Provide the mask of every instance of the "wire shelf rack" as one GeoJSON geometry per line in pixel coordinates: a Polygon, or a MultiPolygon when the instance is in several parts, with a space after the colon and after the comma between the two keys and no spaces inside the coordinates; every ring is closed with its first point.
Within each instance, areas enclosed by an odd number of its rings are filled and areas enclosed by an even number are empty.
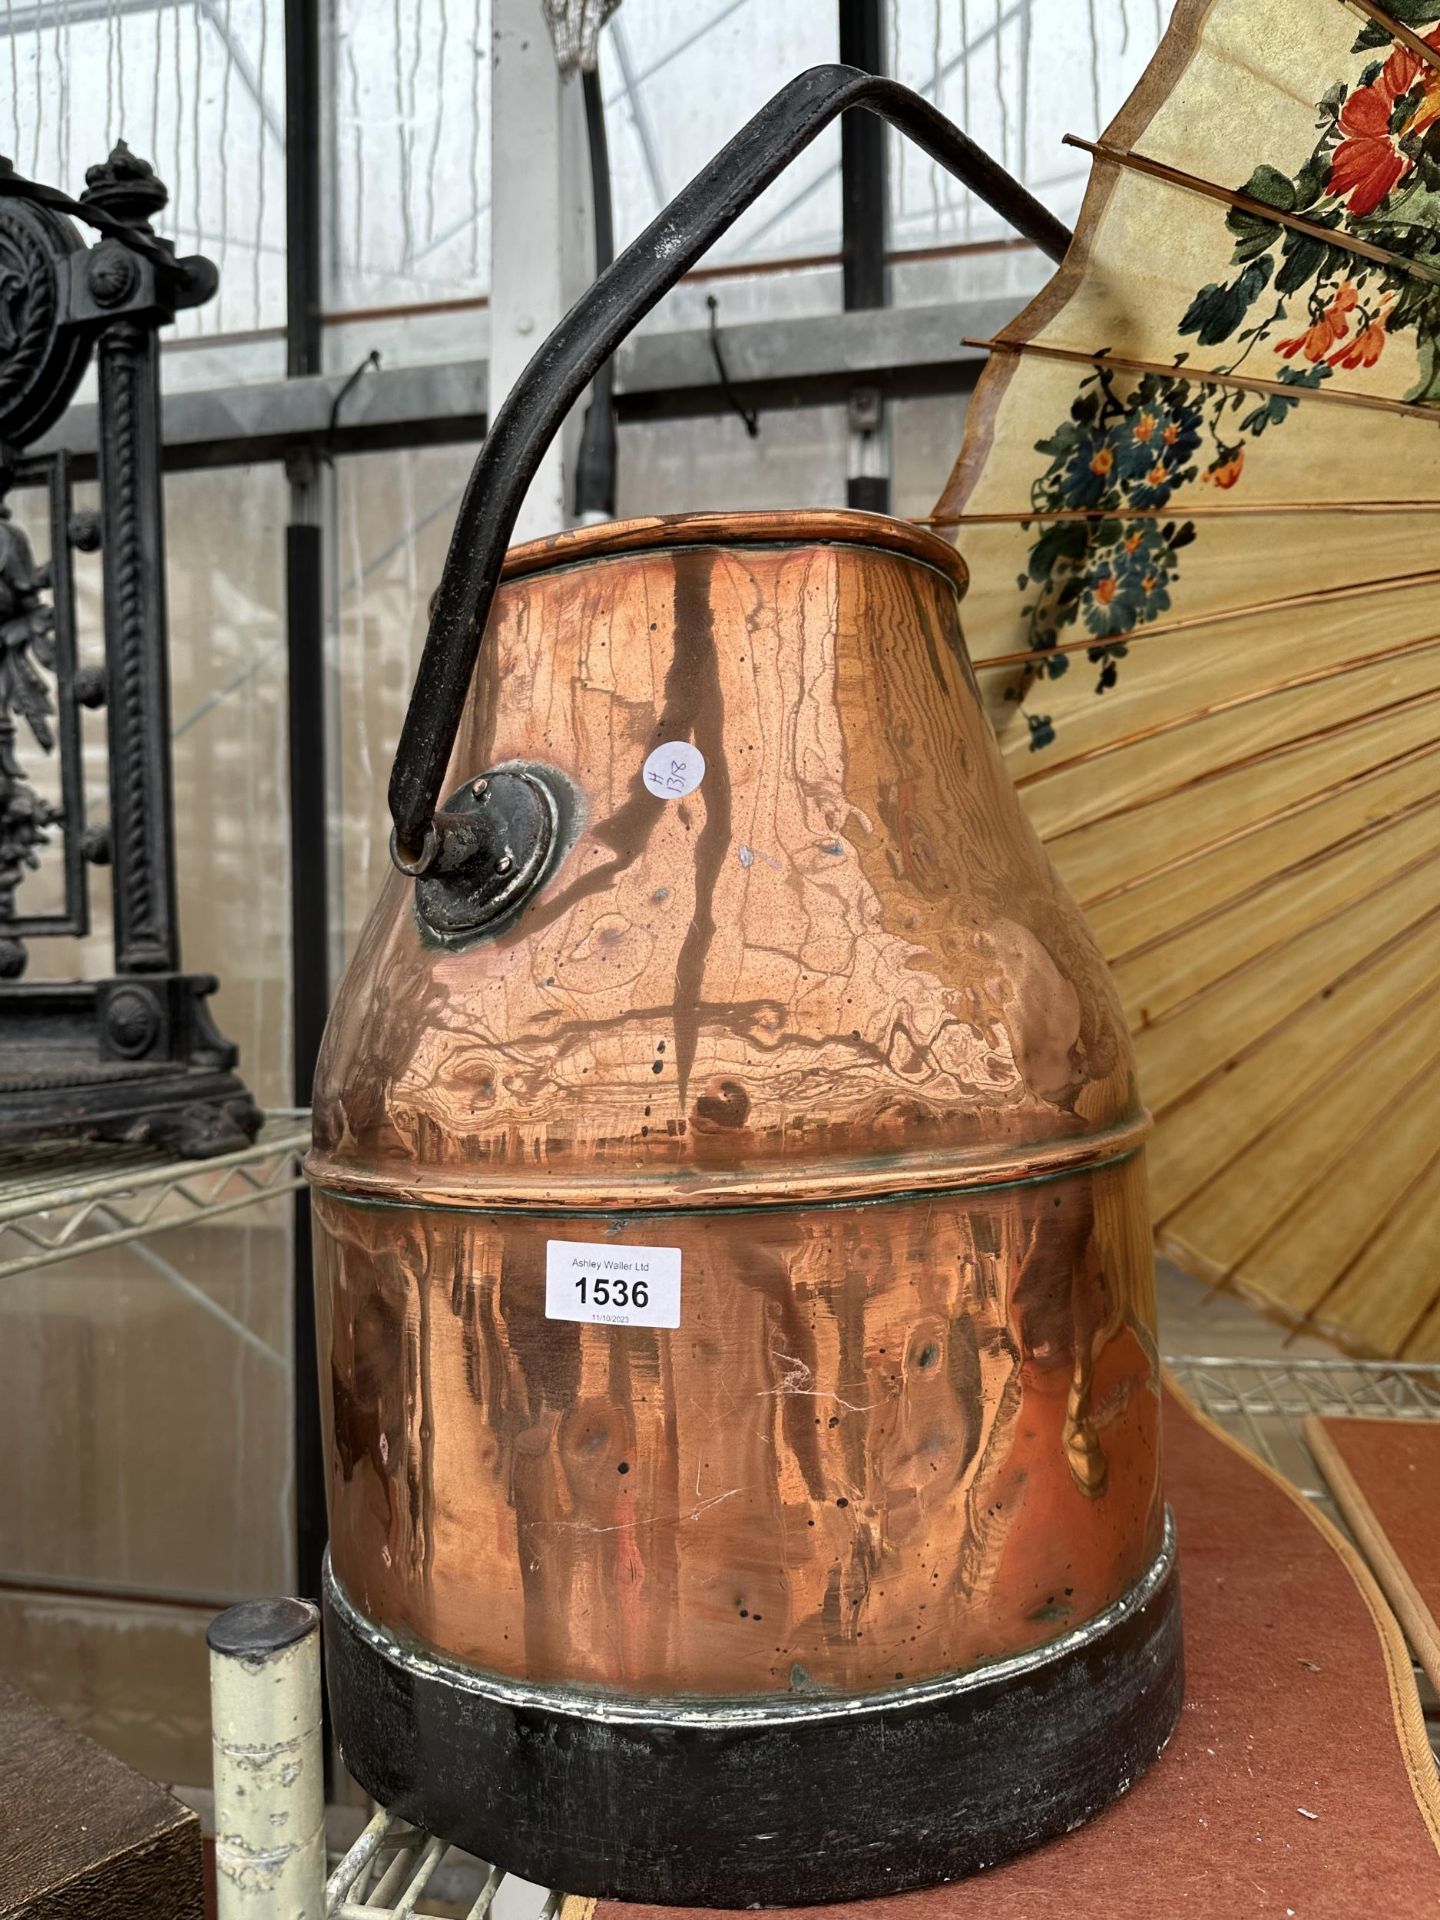
{"type": "Polygon", "coordinates": [[[326,1920],[408,1920],[439,1912],[469,1920],[553,1920],[564,1897],[561,1893],[538,1888],[456,1851],[384,1810],[378,1810],[334,1870],[326,1885],[326,1920]]]}
{"type": "Polygon", "coordinates": [[[25,1145],[0,1154],[0,1279],[178,1227],[194,1226],[302,1187],[300,1160],[310,1141],[309,1114],[302,1110],[271,1110],[254,1142],[240,1151],[203,1160],[163,1158],[151,1148],[69,1141],[25,1145]]]}
{"type": "Polygon", "coordinates": [[[1440,1365],[1333,1358],[1286,1359],[1177,1355],[1165,1361],[1174,1380],[1205,1413],[1281,1473],[1344,1528],[1321,1473],[1303,1438],[1302,1424],[1307,1415],[1440,1419],[1440,1365]]]}
{"type": "MultiPolygon", "coordinates": [[[[1271,1359],[1176,1355],[1166,1361],[1177,1384],[1214,1420],[1283,1474],[1343,1526],[1302,1434],[1303,1419],[1310,1414],[1440,1419],[1440,1366],[1338,1359],[1271,1359]]],[[[502,1871],[468,1859],[382,1810],[377,1812],[331,1876],[327,1888],[327,1920],[418,1920],[433,1914],[464,1916],[464,1920],[555,1920],[564,1896],[509,1879],[502,1871]]],[[[1422,1688],[1434,1740],[1440,1752],[1440,1707],[1422,1688]]]]}

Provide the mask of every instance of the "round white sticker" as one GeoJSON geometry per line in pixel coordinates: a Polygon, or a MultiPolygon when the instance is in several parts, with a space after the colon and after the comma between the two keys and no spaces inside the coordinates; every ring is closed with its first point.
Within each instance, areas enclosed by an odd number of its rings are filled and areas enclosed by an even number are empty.
{"type": "Polygon", "coordinates": [[[662,799],[679,799],[691,794],[700,786],[706,771],[705,759],[698,747],[687,741],[676,741],[663,744],[652,751],[645,761],[643,772],[644,783],[647,790],[662,799]]]}

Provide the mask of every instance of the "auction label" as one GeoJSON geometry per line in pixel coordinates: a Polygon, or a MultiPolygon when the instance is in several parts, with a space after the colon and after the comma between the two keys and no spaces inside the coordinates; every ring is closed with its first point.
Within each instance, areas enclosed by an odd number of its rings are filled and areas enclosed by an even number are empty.
{"type": "Polygon", "coordinates": [[[647,789],[661,799],[678,799],[686,797],[699,787],[705,775],[706,765],[703,753],[692,742],[672,741],[655,748],[646,759],[643,770],[644,783],[647,789]]]}
{"type": "Polygon", "coordinates": [[[546,1317],[602,1325],[677,1328],[680,1322],[681,1249],[551,1240],[547,1242],[546,1317]]]}

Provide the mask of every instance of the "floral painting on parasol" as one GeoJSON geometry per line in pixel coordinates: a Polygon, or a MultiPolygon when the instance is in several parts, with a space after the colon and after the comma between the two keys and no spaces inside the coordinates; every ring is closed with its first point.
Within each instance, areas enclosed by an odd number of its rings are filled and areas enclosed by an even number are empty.
{"type": "Polygon", "coordinates": [[[1362,1352],[1440,1356],[1440,899],[1440,571],[1430,562],[1440,489],[1440,1],[1182,0],[1149,70],[1092,152],[1095,163],[1074,245],[1053,281],[998,338],[971,405],[964,447],[933,518],[954,531],[972,572],[966,632],[993,718],[1035,825],[1097,930],[1128,1008],[1146,1098],[1157,1118],[1151,1175],[1160,1246],[1193,1270],[1362,1352]]]}

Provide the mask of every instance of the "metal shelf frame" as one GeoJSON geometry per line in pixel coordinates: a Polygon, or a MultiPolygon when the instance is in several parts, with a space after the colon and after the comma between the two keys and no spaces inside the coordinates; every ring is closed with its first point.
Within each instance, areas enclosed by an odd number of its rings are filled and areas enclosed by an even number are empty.
{"type": "Polygon", "coordinates": [[[67,1141],[31,1145],[0,1155],[0,1280],[172,1229],[204,1224],[230,1212],[304,1187],[299,1163],[310,1142],[309,1114],[302,1109],[271,1111],[254,1142],[243,1150],[205,1160],[161,1158],[154,1149],[67,1141]]]}
{"type": "Polygon", "coordinates": [[[1302,1424],[1307,1415],[1440,1420],[1440,1365],[1324,1357],[1288,1359],[1175,1355],[1164,1362],[1177,1385],[1209,1416],[1322,1507],[1342,1531],[1348,1531],[1303,1437],[1302,1424]]]}
{"type": "MultiPolygon", "coordinates": [[[[396,1920],[424,1913],[416,1904],[430,1888],[449,1851],[446,1843],[421,1832],[384,1810],[378,1810],[331,1874],[325,1887],[326,1920],[377,1920],[377,1916],[394,1916],[396,1920]]],[[[472,1862],[479,1886],[465,1912],[465,1920],[490,1920],[502,1885],[517,1893],[522,1884],[507,1876],[503,1869],[472,1862]]],[[[533,1903],[522,1903],[518,1912],[512,1910],[508,1920],[554,1920],[564,1895],[541,1890],[533,1903]]],[[[469,1898],[469,1888],[460,1898],[469,1898]]]]}

